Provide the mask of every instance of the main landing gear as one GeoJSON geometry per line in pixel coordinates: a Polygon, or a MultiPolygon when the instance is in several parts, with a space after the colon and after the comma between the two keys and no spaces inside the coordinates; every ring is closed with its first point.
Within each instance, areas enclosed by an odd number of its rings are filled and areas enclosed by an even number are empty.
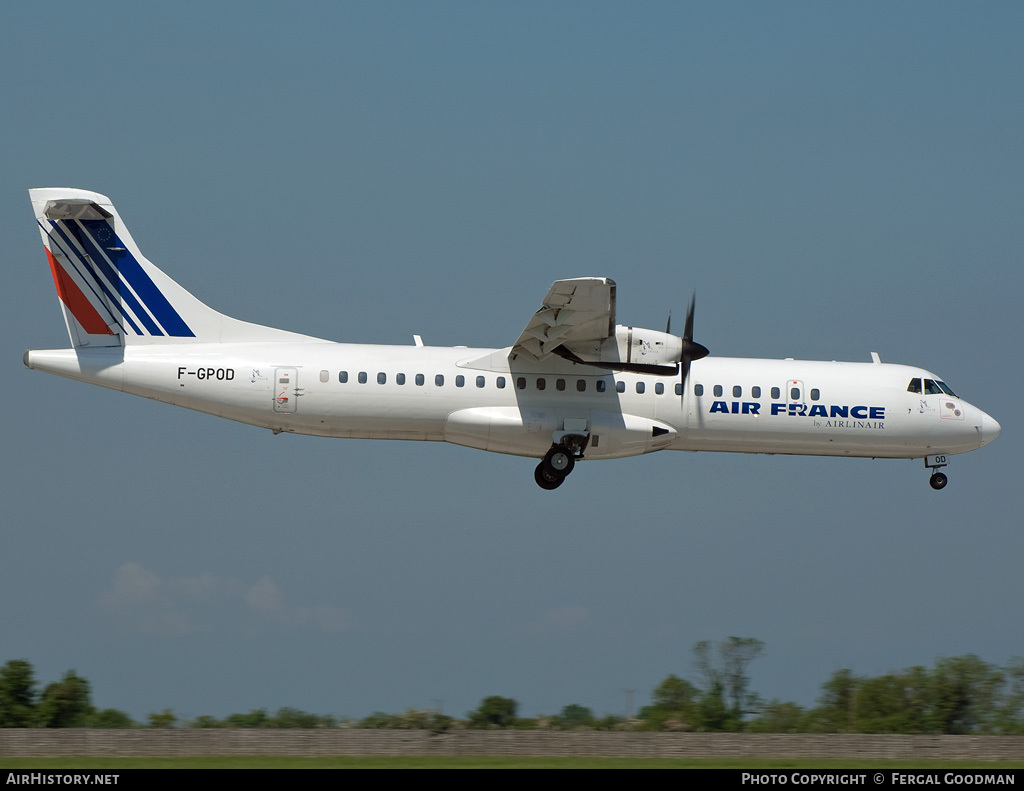
{"type": "Polygon", "coordinates": [[[568,446],[555,444],[551,447],[543,459],[535,469],[535,481],[542,488],[546,490],[553,490],[559,487],[567,476],[574,470],[576,455],[568,446]]]}
{"type": "Polygon", "coordinates": [[[925,457],[925,467],[934,471],[929,479],[930,486],[936,490],[941,490],[947,485],[948,479],[946,475],[937,469],[948,465],[948,455],[933,455],[925,457]]]}

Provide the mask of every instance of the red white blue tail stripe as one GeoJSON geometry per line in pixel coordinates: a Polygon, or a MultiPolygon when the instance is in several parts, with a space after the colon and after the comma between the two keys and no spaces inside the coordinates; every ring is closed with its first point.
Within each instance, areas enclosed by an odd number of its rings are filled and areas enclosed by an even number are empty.
{"type": "Polygon", "coordinates": [[[86,332],[93,335],[126,334],[147,337],[173,337],[192,338],[196,335],[160,290],[126,244],[121,240],[107,219],[48,219],[38,221],[47,242],[48,256],[59,296],[66,307],[86,332]]]}

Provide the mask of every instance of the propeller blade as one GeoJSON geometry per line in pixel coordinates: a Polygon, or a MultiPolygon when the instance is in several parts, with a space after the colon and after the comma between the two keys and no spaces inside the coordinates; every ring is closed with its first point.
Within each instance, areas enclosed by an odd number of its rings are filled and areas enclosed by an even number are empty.
{"type": "Polygon", "coordinates": [[[685,321],[680,362],[681,399],[685,396],[687,379],[692,361],[701,359],[709,354],[709,350],[701,344],[692,341],[695,304],[695,292],[692,297],[685,321]]]}

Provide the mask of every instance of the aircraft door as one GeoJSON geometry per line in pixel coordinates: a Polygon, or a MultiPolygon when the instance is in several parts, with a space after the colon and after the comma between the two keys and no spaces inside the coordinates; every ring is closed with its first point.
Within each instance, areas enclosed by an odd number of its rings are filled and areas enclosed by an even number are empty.
{"type": "Polygon", "coordinates": [[[787,407],[789,415],[805,415],[807,411],[806,396],[803,382],[800,380],[788,380],[786,384],[786,391],[785,395],[787,403],[787,407]]]}
{"type": "Polygon", "coordinates": [[[281,413],[296,413],[297,401],[297,368],[276,368],[275,372],[274,389],[274,411],[281,413]]]}

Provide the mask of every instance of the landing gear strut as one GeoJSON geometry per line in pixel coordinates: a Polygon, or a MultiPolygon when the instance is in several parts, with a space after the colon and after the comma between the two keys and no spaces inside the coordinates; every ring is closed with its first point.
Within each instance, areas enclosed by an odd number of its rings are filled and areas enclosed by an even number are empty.
{"type": "Polygon", "coordinates": [[[937,471],[940,468],[948,465],[948,455],[940,455],[925,456],[925,467],[933,471],[929,481],[931,487],[936,490],[941,490],[947,485],[948,479],[944,473],[937,471]]]}

